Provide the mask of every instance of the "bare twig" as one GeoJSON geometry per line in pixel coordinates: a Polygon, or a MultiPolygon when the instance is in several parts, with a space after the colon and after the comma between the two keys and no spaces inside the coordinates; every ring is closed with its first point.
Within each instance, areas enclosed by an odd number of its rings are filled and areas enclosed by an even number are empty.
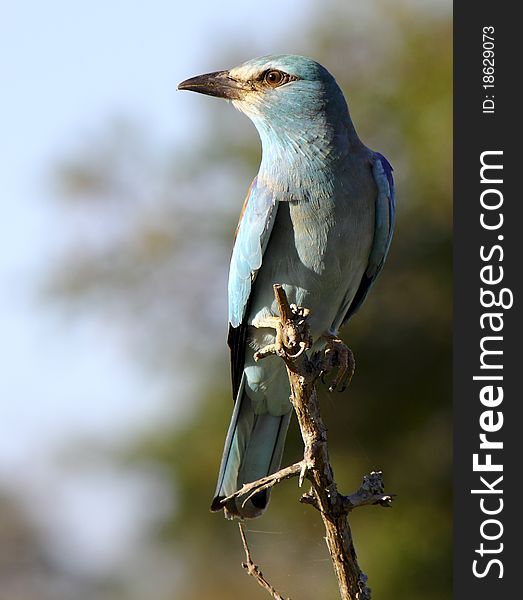
{"type": "Polygon", "coordinates": [[[390,507],[395,494],[385,494],[382,471],[373,472],[363,477],[363,482],[358,491],[348,496],[342,496],[343,509],[348,512],[359,506],[372,505],[378,504],[384,507],[390,507]]]}
{"type": "Polygon", "coordinates": [[[290,466],[280,470],[273,474],[250,483],[245,484],[242,488],[238,490],[232,495],[221,500],[221,504],[225,506],[229,501],[235,498],[246,497],[242,504],[244,504],[255,494],[264,490],[270,488],[284,480],[296,476],[300,475],[303,470],[303,460],[290,466]]]}
{"type": "Polygon", "coordinates": [[[289,598],[285,598],[278,593],[269,583],[265,578],[257,565],[253,562],[248,544],[246,538],[242,523],[240,521],[239,526],[240,534],[245,552],[246,558],[246,562],[242,563],[242,567],[246,570],[248,574],[252,576],[256,579],[260,586],[264,588],[271,596],[277,600],[290,600],[289,598]]]}

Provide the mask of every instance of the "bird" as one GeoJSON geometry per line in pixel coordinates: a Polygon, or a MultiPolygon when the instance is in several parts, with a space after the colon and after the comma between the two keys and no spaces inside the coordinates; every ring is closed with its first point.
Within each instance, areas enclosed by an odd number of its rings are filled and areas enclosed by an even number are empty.
{"type": "Polygon", "coordinates": [[[276,54],[253,59],[233,68],[192,77],[179,84],[177,88],[225,99],[252,121],[258,132],[262,148],[261,161],[242,208],[233,246],[228,279],[228,344],[230,348],[234,407],[227,435],[211,511],[225,510],[225,517],[243,520],[258,517],[264,513],[269,502],[270,490],[263,490],[245,501],[230,497],[245,484],[274,473],[280,468],[286,436],[292,412],[289,383],[283,361],[276,356],[257,362],[254,353],[275,342],[275,332],[270,323],[278,313],[273,291],[273,284],[281,284],[291,303],[308,308],[310,330],[316,350],[339,342],[338,331],[361,307],[383,266],[391,243],[395,217],[394,185],[391,165],[383,155],[366,147],[355,130],[343,92],[327,69],[311,58],[289,54],[276,54]]]}

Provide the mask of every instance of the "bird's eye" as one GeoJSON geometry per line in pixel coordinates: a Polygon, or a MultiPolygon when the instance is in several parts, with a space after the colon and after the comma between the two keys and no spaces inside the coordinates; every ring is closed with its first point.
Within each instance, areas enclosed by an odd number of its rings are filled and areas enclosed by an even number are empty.
{"type": "Polygon", "coordinates": [[[264,80],[269,86],[273,87],[277,87],[281,85],[287,81],[287,77],[285,73],[277,70],[270,70],[265,73],[264,80]]]}

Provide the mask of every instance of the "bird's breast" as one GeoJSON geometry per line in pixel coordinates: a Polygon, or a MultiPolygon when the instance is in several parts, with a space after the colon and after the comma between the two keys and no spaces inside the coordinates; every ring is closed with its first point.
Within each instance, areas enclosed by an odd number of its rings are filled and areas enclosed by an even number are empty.
{"type": "MultiPolygon", "coordinates": [[[[305,201],[280,201],[274,226],[255,285],[250,321],[276,313],[272,288],[274,283],[283,284],[291,303],[308,307],[311,311],[310,322],[313,336],[317,337],[331,329],[341,307],[347,301],[347,297],[355,294],[367,266],[374,232],[374,189],[360,183],[351,186],[342,180],[335,193],[327,197],[322,196],[312,197],[305,201]]],[[[266,343],[269,332],[263,332],[264,338],[260,343],[266,343]]],[[[254,340],[263,333],[253,333],[254,340]]]]}

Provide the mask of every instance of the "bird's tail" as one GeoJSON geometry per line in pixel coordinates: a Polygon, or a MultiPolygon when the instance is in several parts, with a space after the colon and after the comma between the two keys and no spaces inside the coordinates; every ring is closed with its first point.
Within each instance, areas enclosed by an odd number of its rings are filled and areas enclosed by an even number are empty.
{"type": "Polygon", "coordinates": [[[227,517],[252,518],[260,516],[266,508],[270,497],[270,490],[265,490],[256,494],[243,505],[244,499],[232,500],[223,505],[221,501],[235,492],[245,484],[259,479],[277,471],[281,463],[285,440],[292,411],[282,416],[275,416],[268,414],[256,415],[250,399],[245,391],[244,377],[237,396],[233,413],[226,440],[214,499],[211,506],[212,512],[224,508],[227,517]]]}

